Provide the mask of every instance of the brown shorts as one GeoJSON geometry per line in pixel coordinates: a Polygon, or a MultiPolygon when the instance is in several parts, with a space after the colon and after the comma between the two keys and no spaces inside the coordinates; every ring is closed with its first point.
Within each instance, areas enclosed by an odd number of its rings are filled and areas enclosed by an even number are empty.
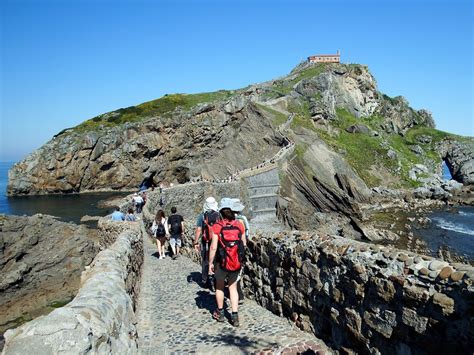
{"type": "Polygon", "coordinates": [[[161,244],[164,244],[165,243],[167,239],[166,236],[162,236],[164,237],[156,237],[156,240],[160,241],[161,244]]]}
{"type": "Polygon", "coordinates": [[[215,279],[218,281],[227,279],[227,284],[230,285],[236,282],[239,276],[240,270],[234,271],[227,271],[222,269],[219,264],[216,264],[215,269],[215,279]]]}

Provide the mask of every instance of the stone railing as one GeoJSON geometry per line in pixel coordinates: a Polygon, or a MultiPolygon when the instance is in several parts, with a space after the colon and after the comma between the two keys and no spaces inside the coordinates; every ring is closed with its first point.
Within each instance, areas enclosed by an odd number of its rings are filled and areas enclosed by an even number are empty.
{"type": "Polygon", "coordinates": [[[344,352],[371,353],[468,353],[474,348],[474,336],[472,332],[472,320],[474,316],[474,268],[469,265],[453,264],[391,248],[367,244],[339,237],[321,236],[288,232],[276,235],[256,236],[249,241],[249,252],[244,275],[245,289],[249,296],[278,315],[290,318],[302,329],[312,332],[334,348],[344,352]]]}
{"type": "Polygon", "coordinates": [[[5,332],[5,345],[2,354],[21,354],[34,353],[41,354],[74,353],[123,353],[132,354],[138,352],[134,310],[139,288],[139,284],[143,259],[143,241],[140,223],[100,220],[99,227],[102,244],[106,249],[100,252],[82,276],[81,287],[73,301],[61,308],[55,310],[46,316],[40,317],[17,328],[5,332]]]}

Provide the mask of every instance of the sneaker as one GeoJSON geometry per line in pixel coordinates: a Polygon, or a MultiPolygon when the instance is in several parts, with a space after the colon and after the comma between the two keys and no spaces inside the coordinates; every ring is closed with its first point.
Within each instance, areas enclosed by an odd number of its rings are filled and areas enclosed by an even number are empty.
{"type": "Polygon", "coordinates": [[[172,258],[172,260],[176,260],[178,256],[179,255],[174,254],[176,255],[174,255],[170,258],[172,258]]]}
{"type": "Polygon", "coordinates": [[[220,311],[217,309],[216,309],[213,314],[212,317],[218,321],[219,322],[223,322],[225,321],[224,310],[220,311]]]}
{"type": "Polygon", "coordinates": [[[232,314],[231,317],[231,324],[235,327],[239,327],[240,324],[238,314],[232,314]]]}
{"type": "Polygon", "coordinates": [[[161,258],[159,259],[165,259],[165,256],[163,255],[159,257],[161,258]]]}

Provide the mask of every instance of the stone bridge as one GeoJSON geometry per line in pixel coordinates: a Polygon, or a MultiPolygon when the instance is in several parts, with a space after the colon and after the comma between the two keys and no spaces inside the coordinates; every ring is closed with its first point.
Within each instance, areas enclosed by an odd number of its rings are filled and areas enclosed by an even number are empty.
{"type": "Polygon", "coordinates": [[[69,304],[6,333],[3,354],[46,353],[228,353],[324,353],[341,352],[405,354],[442,353],[470,353],[474,347],[473,325],[474,309],[473,285],[474,269],[471,265],[453,264],[389,247],[378,246],[334,236],[326,236],[280,229],[268,232],[266,222],[253,224],[243,279],[247,298],[240,309],[242,323],[240,328],[214,322],[211,318],[214,301],[213,294],[200,286],[198,258],[191,245],[194,219],[200,209],[204,196],[239,196],[250,205],[253,196],[268,195],[269,204],[273,203],[274,191],[261,192],[273,181],[271,175],[260,178],[257,189],[253,179],[225,184],[199,183],[176,187],[162,192],[169,206],[175,204],[187,218],[183,254],[178,260],[157,259],[153,242],[147,232],[160,196],[158,192],[151,193],[140,222],[114,222],[104,219],[99,224],[102,250],[83,274],[82,286],[74,300],[69,304]]]}

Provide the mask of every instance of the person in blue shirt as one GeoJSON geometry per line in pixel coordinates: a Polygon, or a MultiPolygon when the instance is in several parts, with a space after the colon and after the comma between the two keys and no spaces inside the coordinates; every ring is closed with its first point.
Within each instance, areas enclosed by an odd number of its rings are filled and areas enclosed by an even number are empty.
{"type": "Polygon", "coordinates": [[[111,220],[116,221],[124,221],[125,219],[125,215],[121,212],[119,207],[116,207],[114,212],[111,215],[111,220]]]}

